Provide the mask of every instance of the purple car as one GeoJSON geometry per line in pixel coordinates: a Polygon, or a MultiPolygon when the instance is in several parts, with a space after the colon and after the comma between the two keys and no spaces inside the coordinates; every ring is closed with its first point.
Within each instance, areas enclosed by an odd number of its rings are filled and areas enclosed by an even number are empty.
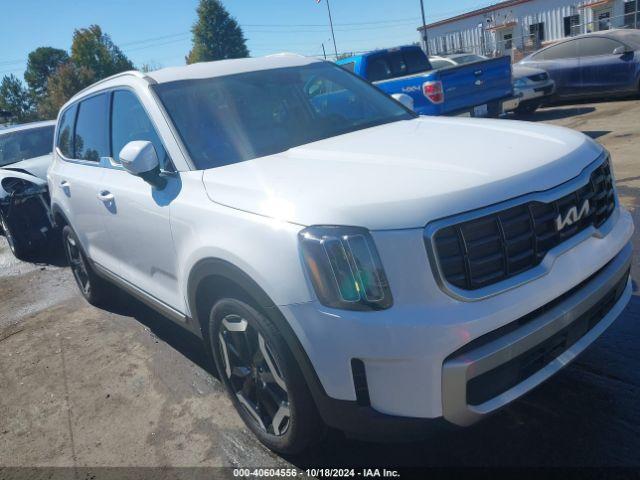
{"type": "Polygon", "coordinates": [[[576,99],[606,96],[623,96],[640,92],[640,30],[630,29],[628,30],[612,30],[587,34],[564,40],[536,52],[522,60],[519,64],[523,66],[539,68],[547,71],[556,84],[556,99],[576,99]]]}

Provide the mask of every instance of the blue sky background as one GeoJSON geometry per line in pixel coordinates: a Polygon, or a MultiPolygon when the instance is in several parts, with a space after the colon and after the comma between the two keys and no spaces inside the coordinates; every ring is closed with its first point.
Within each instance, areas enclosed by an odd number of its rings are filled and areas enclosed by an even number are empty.
{"type": "MultiPolygon", "coordinates": [[[[197,0],[32,0],[6,1],[2,8],[2,21],[0,27],[0,76],[12,73],[22,78],[28,53],[39,46],[50,46],[69,50],[73,29],[97,23],[129,57],[138,66],[147,63],[157,66],[182,65],[191,45],[190,29],[196,18],[197,0]]],[[[322,42],[329,53],[333,52],[325,0],[318,4],[313,0],[223,0],[226,7],[244,29],[251,55],[258,56],[276,52],[287,51],[308,55],[322,54],[322,42]]],[[[415,28],[421,24],[419,0],[330,0],[338,51],[359,51],[413,42],[419,38],[415,28]]],[[[496,0],[424,0],[428,22],[441,19],[472,9],[496,3],[496,0]]]]}

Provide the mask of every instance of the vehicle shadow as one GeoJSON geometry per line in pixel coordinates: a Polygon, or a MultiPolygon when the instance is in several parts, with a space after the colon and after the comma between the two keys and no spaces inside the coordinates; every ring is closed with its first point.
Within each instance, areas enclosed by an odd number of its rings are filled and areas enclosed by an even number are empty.
{"type": "Polygon", "coordinates": [[[596,111],[596,107],[588,106],[583,107],[575,106],[564,108],[559,108],[555,107],[547,109],[541,109],[531,114],[515,114],[513,118],[515,119],[538,122],[539,121],[549,121],[556,120],[588,114],[596,111]]]}
{"type": "Polygon", "coordinates": [[[124,316],[131,317],[149,329],[152,334],[179,352],[191,361],[217,378],[217,373],[212,362],[205,350],[202,340],[192,333],[154,310],[122,290],[118,289],[112,301],[105,309],[109,312],[124,316]]]}

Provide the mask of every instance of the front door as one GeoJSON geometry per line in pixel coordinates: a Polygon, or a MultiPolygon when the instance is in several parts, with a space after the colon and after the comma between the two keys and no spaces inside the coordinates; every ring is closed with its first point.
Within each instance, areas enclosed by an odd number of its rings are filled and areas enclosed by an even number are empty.
{"type": "Polygon", "coordinates": [[[177,265],[170,224],[170,204],[180,190],[180,176],[176,173],[166,175],[167,185],[163,190],[157,190],[140,178],[130,174],[121,167],[117,159],[122,148],[130,141],[139,140],[150,141],[154,145],[163,169],[171,169],[168,157],[151,121],[136,95],[131,90],[117,90],[112,93],[111,139],[113,156],[117,160],[111,160],[109,168],[105,168],[102,180],[103,189],[110,199],[104,206],[106,217],[106,226],[114,245],[114,254],[104,266],[124,279],[163,303],[184,313],[184,302],[181,298],[177,286],[177,265]]]}
{"type": "Polygon", "coordinates": [[[635,66],[633,53],[613,53],[617,49],[625,46],[621,43],[610,38],[594,36],[576,40],[580,57],[580,67],[582,82],[581,92],[588,96],[602,95],[622,93],[635,90],[635,66]]]}

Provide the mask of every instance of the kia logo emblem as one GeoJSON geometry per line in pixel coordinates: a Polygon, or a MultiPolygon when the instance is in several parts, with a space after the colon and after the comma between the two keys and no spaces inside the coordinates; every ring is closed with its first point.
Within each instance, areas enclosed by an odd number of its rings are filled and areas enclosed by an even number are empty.
{"type": "Polygon", "coordinates": [[[564,218],[562,214],[559,214],[556,219],[556,230],[559,232],[568,226],[570,226],[577,222],[590,212],[590,205],[588,200],[585,200],[579,210],[577,206],[571,207],[566,213],[564,218]]]}

